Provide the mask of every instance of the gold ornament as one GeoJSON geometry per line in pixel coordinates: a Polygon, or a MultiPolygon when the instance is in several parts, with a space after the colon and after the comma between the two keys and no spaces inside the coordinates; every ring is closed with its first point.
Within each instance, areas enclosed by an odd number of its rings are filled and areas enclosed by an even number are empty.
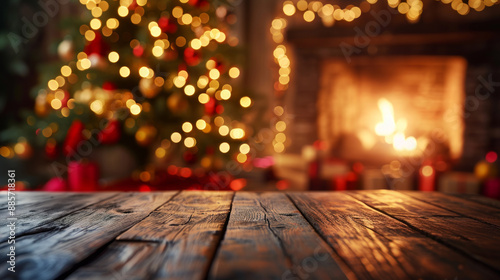
{"type": "Polygon", "coordinates": [[[135,134],[135,137],[138,144],[142,146],[149,146],[155,139],[157,133],[157,129],[154,126],[150,125],[147,125],[140,127],[135,134]]]}
{"type": "Polygon", "coordinates": [[[58,46],[58,47],[57,51],[60,58],[66,61],[68,61],[72,60],[75,54],[74,51],[74,46],[72,41],[67,39],[65,40],[63,40],[58,46]]]}
{"type": "Polygon", "coordinates": [[[50,110],[50,105],[47,99],[47,94],[43,93],[39,93],[35,100],[35,105],[34,110],[36,115],[40,117],[45,117],[49,114],[50,110]]]}
{"type": "Polygon", "coordinates": [[[486,161],[481,161],[477,163],[475,167],[474,172],[477,178],[483,180],[496,177],[498,173],[498,170],[495,164],[490,163],[486,161]]]}
{"type": "Polygon", "coordinates": [[[182,94],[178,93],[173,93],[167,100],[167,106],[173,113],[177,113],[178,114],[183,112],[187,109],[188,105],[187,101],[185,99],[182,94]]]}
{"type": "Polygon", "coordinates": [[[142,78],[139,83],[139,89],[143,95],[147,98],[153,98],[160,92],[161,88],[155,85],[154,80],[150,78],[142,78]]]}
{"type": "Polygon", "coordinates": [[[33,150],[31,146],[28,142],[24,141],[22,141],[15,144],[14,149],[14,150],[18,157],[22,159],[26,159],[31,157],[33,153],[33,150]]]}

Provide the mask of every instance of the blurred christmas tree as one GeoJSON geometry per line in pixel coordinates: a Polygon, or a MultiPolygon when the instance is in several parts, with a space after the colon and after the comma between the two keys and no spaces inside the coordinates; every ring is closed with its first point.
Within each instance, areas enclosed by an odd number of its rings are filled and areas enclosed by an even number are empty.
{"type": "Polygon", "coordinates": [[[57,50],[61,61],[54,64],[41,66],[41,85],[34,89],[35,106],[34,111],[26,114],[26,127],[17,127],[8,131],[12,145],[1,148],[1,154],[5,157],[17,156],[23,158],[31,157],[32,145],[42,147],[47,158],[66,163],[85,157],[92,147],[119,143],[128,146],[142,164],[153,161],[161,161],[180,166],[199,166],[207,170],[223,168],[226,161],[231,159],[243,164],[248,161],[250,146],[244,142],[254,131],[249,122],[240,121],[254,101],[237,88],[235,81],[240,76],[238,38],[232,34],[230,27],[236,20],[229,1],[187,0],[79,0],[89,11],[80,18],[67,19],[66,26],[70,27],[64,40],[58,44],[57,50]]]}

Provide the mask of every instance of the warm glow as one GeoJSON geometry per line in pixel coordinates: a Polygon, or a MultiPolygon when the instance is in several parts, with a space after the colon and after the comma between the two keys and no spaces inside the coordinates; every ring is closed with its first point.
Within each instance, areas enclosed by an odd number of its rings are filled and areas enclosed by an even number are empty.
{"type": "Polygon", "coordinates": [[[195,91],[195,87],[191,85],[187,85],[184,89],[184,91],[187,96],[191,96],[194,95],[195,91]]]}
{"type": "Polygon", "coordinates": [[[124,78],[129,76],[130,74],[130,69],[128,67],[124,66],[120,68],[119,72],[120,76],[124,77],[124,78]]]}
{"type": "Polygon", "coordinates": [[[137,104],[133,104],[132,106],[131,104],[130,110],[131,114],[136,115],[140,114],[141,110],[141,107],[137,104]]]}
{"type": "Polygon", "coordinates": [[[226,142],[221,143],[219,146],[219,150],[223,153],[227,153],[230,149],[230,145],[226,142]]]}
{"type": "Polygon", "coordinates": [[[202,119],[199,119],[196,123],[196,127],[200,130],[202,130],[206,128],[207,127],[207,123],[202,119]]]}
{"type": "Polygon", "coordinates": [[[422,167],[421,172],[423,176],[428,177],[432,176],[434,172],[434,170],[431,166],[425,165],[427,166],[422,167]]]}
{"type": "Polygon", "coordinates": [[[108,58],[110,62],[115,63],[119,60],[119,54],[117,52],[113,51],[109,53],[108,58]]]}
{"type": "Polygon", "coordinates": [[[245,96],[240,99],[240,105],[245,108],[247,108],[251,105],[251,101],[250,97],[246,96],[245,96]]]}
{"type": "Polygon", "coordinates": [[[380,136],[385,136],[393,134],[396,128],[395,122],[394,119],[394,112],[392,104],[386,99],[385,98],[381,98],[378,102],[378,106],[381,112],[383,121],[376,124],[375,129],[375,133],[380,136]]]}
{"type": "Polygon", "coordinates": [[[230,131],[230,137],[234,139],[242,139],[245,135],[245,133],[243,129],[239,128],[235,128],[230,131]]]}
{"type": "Polygon", "coordinates": [[[171,134],[171,141],[174,143],[179,143],[182,139],[182,137],[180,133],[176,132],[175,132],[171,134]]]}
{"type": "Polygon", "coordinates": [[[196,145],[196,141],[195,138],[191,137],[187,137],[184,141],[184,145],[188,148],[194,147],[196,145]]]}
{"type": "Polygon", "coordinates": [[[182,128],[183,131],[187,133],[191,132],[193,128],[192,124],[188,122],[184,122],[186,123],[183,123],[182,128]]]}
{"type": "Polygon", "coordinates": [[[242,154],[248,154],[250,151],[250,147],[249,145],[245,143],[246,144],[242,144],[239,149],[242,154]]]}
{"type": "Polygon", "coordinates": [[[377,123],[375,127],[375,133],[379,136],[385,136],[385,142],[393,145],[393,148],[397,151],[415,151],[418,146],[418,142],[416,138],[412,136],[406,137],[405,135],[405,131],[408,125],[407,120],[403,118],[399,119],[395,122],[394,113],[394,109],[392,103],[385,98],[381,98],[378,102],[378,106],[382,116],[382,122],[377,123]]]}

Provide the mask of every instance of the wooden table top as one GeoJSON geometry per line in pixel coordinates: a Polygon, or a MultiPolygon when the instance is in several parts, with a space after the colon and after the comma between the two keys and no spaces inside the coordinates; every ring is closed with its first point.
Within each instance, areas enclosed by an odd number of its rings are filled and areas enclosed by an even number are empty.
{"type": "Polygon", "coordinates": [[[15,273],[8,271],[9,233],[6,192],[2,193],[2,217],[0,228],[0,279],[181,279],[488,279],[500,279],[500,202],[477,196],[456,196],[436,193],[379,191],[282,193],[278,192],[202,192],[194,191],[139,193],[64,193],[16,192],[15,273]]]}

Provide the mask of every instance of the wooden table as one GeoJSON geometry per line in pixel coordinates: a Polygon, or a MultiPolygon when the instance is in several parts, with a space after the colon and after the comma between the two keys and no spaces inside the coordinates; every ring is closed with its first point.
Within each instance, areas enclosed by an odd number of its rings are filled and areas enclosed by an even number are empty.
{"type": "Polygon", "coordinates": [[[175,279],[437,279],[500,279],[500,202],[477,196],[454,196],[437,193],[380,191],[284,193],[274,192],[257,193],[247,192],[197,192],[193,191],[142,193],[61,193],[16,192],[15,273],[8,271],[7,254],[10,246],[7,242],[9,234],[6,193],[2,193],[3,198],[0,251],[0,279],[175,279]]]}

